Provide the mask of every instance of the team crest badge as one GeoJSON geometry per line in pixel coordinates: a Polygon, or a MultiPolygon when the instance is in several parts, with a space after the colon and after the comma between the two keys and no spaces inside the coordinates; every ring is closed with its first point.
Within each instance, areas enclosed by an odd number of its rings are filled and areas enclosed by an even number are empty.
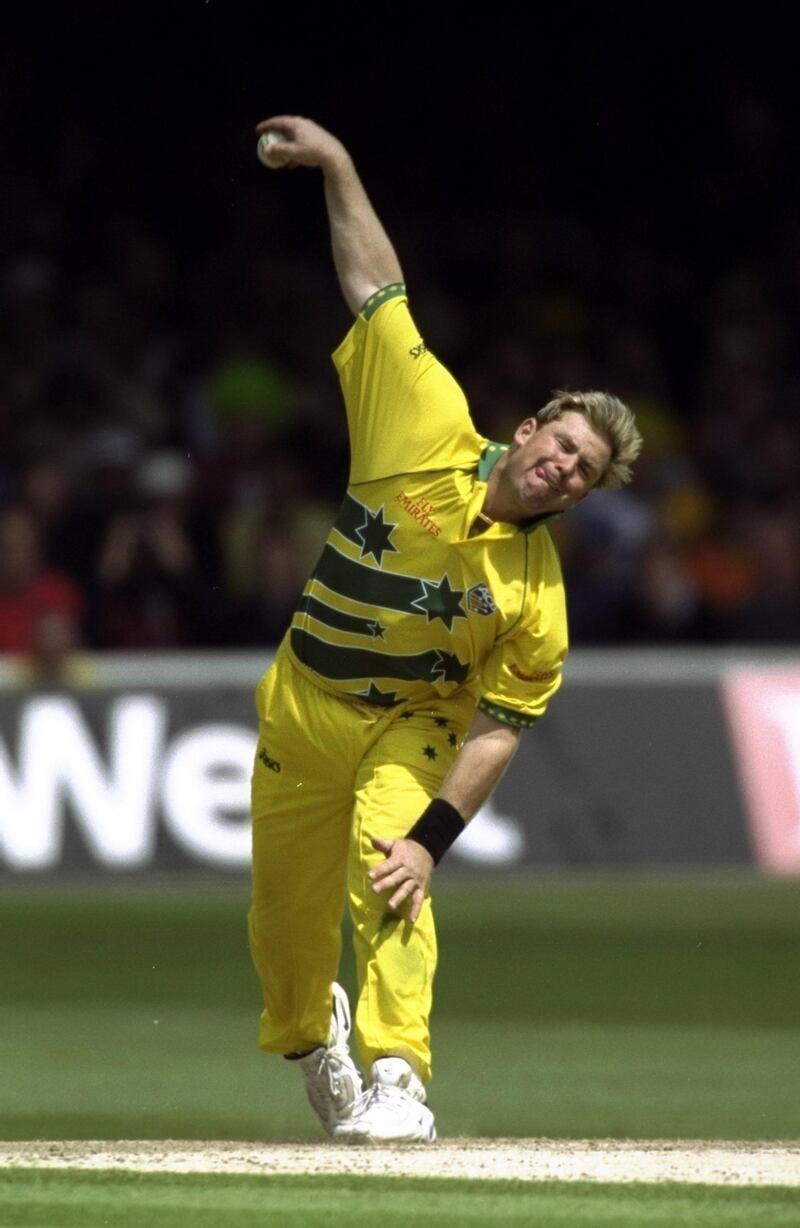
{"type": "Polygon", "coordinates": [[[482,583],[472,587],[468,592],[467,597],[468,611],[485,616],[493,614],[496,610],[495,602],[491,593],[487,585],[482,583]]]}

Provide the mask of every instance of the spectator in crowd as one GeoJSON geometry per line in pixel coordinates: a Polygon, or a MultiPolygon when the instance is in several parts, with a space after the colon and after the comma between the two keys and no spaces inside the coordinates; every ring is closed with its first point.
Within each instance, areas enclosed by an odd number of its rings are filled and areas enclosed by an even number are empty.
{"type": "Polygon", "coordinates": [[[115,513],[110,519],[97,561],[95,590],[92,595],[91,621],[96,645],[106,648],[133,649],[177,649],[212,644],[218,632],[219,585],[210,564],[213,559],[213,545],[193,519],[191,501],[192,468],[180,455],[162,451],[146,458],[138,468],[135,486],[137,501],[115,513]]]}
{"type": "Polygon", "coordinates": [[[43,560],[39,529],[32,514],[23,506],[11,504],[0,509],[0,653],[31,654],[44,649],[44,657],[48,655],[46,645],[56,635],[61,636],[71,649],[78,643],[80,623],[84,609],[84,599],[76,583],[65,574],[47,566],[43,560]]]}

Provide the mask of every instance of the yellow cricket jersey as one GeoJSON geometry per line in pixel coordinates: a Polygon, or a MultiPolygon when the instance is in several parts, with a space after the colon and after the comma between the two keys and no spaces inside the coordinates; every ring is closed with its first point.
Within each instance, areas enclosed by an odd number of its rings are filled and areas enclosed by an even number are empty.
{"type": "Polygon", "coordinates": [[[482,506],[489,474],[505,448],[477,435],[464,394],[451,375],[426,348],[408,310],[404,285],[395,283],[370,298],[333,357],[342,385],[350,432],[351,468],[348,490],[320,558],[306,586],[285,641],[296,666],[324,689],[376,705],[425,704],[468,688],[483,711],[508,724],[528,727],[541,715],[559,684],[568,643],[562,576],[555,545],[541,520],[525,528],[497,523],[470,539],[469,529],[482,506]]]}

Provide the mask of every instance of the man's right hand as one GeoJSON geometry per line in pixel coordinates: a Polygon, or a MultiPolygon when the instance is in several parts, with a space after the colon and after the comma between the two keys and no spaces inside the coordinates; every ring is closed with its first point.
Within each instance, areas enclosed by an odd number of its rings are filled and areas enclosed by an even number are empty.
{"type": "Polygon", "coordinates": [[[286,135],[288,140],[274,143],[270,148],[273,152],[289,159],[288,166],[320,167],[324,170],[332,166],[339,160],[348,157],[347,151],[340,141],[325,129],[313,121],[304,117],[281,115],[261,121],[256,127],[256,132],[259,136],[266,131],[276,131],[286,135]]]}
{"type": "Polygon", "coordinates": [[[434,864],[431,854],[421,845],[412,839],[398,839],[390,840],[372,836],[371,842],[374,848],[384,853],[386,859],[368,872],[375,892],[393,892],[388,902],[388,908],[398,910],[407,900],[411,901],[407,919],[413,925],[419,917],[425,898],[428,892],[434,864]]]}

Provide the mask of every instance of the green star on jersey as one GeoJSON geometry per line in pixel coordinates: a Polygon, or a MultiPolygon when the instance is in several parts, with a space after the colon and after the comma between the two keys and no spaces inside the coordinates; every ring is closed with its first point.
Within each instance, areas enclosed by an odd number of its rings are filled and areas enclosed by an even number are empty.
{"type": "Polygon", "coordinates": [[[362,691],[352,693],[358,697],[364,699],[369,703],[384,707],[393,707],[399,702],[396,691],[388,692],[383,692],[377,687],[373,681],[370,681],[369,687],[362,691]]]}
{"type": "Polygon", "coordinates": [[[389,551],[397,552],[399,548],[391,542],[391,534],[398,525],[383,520],[383,506],[373,513],[365,507],[365,522],[355,530],[355,535],[361,544],[361,558],[371,553],[378,566],[382,566],[382,556],[384,552],[389,551]]]}
{"type": "Polygon", "coordinates": [[[434,650],[433,659],[430,666],[430,679],[434,681],[438,680],[447,682],[456,681],[462,681],[465,676],[464,669],[456,655],[442,650],[434,650]]]}
{"type": "Polygon", "coordinates": [[[456,617],[467,618],[461,603],[465,590],[451,589],[449,578],[446,573],[438,583],[423,579],[419,580],[424,590],[422,595],[411,603],[414,607],[427,614],[427,621],[431,622],[436,618],[440,618],[450,632],[453,621],[456,617]]]}

